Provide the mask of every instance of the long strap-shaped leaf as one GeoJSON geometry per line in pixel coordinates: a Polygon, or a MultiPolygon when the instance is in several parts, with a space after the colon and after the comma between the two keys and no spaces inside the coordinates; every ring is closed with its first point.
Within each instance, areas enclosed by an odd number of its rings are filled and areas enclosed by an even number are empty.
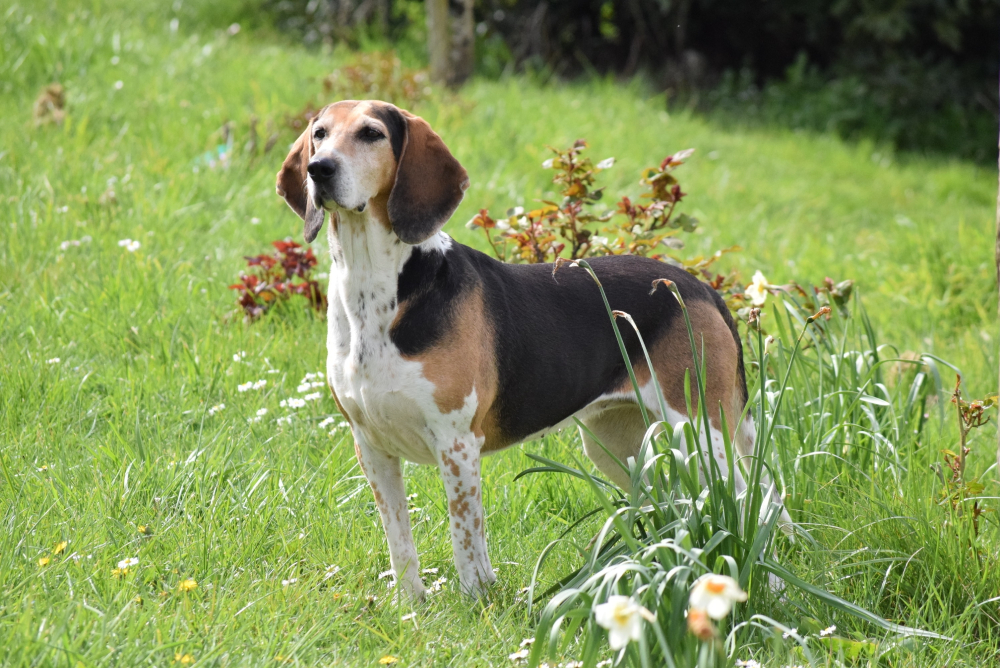
{"type": "Polygon", "coordinates": [[[821,588],[811,584],[797,577],[785,567],[770,559],[765,559],[760,562],[760,566],[765,570],[779,577],[788,583],[817,598],[827,604],[843,612],[873,624],[885,630],[896,634],[946,640],[953,640],[943,635],[910,627],[894,624],[867,610],[845,600],[821,588]]]}

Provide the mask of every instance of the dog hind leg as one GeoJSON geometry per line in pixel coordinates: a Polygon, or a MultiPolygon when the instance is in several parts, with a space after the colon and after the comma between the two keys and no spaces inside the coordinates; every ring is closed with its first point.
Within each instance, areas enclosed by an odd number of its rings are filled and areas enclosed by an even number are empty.
{"type": "Polygon", "coordinates": [[[581,420],[590,432],[580,429],[585,452],[597,468],[611,481],[623,489],[628,489],[631,483],[629,475],[618,462],[627,466],[628,457],[637,457],[646,430],[639,407],[635,404],[623,404],[614,406],[581,420]]]}

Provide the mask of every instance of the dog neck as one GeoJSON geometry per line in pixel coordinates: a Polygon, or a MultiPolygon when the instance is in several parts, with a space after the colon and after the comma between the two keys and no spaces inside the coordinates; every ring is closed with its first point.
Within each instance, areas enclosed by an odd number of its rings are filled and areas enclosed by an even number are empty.
{"type": "Polygon", "coordinates": [[[453,242],[447,234],[440,232],[416,247],[401,241],[387,222],[382,222],[370,206],[365,212],[342,210],[332,214],[327,236],[332,263],[330,274],[330,316],[346,317],[351,332],[386,338],[399,310],[397,292],[399,275],[417,247],[424,251],[446,252],[453,242]]]}

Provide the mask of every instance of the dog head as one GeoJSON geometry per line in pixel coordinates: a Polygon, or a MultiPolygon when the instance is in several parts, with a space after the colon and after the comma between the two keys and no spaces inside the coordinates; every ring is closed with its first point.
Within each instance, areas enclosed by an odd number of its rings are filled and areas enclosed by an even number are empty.
{"type": "Polygon", "coordinates": [[[421,243],[439,231],[459,205],[469,184],[467,173],[426,121],[388,103],[373,101],[343,101],[325,107],[310,123],[292,147],[277,176],[277,192],[305,222],[304,235],[307,242],[314,241],[323,223],[325,211],[351,210],[362,212],[371,204],[383,205],[390,227],[400,239],[409,244],[421,243]]]}

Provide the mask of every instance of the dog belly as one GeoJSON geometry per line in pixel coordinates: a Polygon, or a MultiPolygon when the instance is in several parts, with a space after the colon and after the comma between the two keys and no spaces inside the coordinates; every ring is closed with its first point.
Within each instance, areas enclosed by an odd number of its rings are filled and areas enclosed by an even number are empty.
{"type": "Polygon", "coordinates": [[[627,403],[634,403],[634,394],[626,392],[616,392],[602,395],[581,409],[552,425],[529,435],[519,442],[524,443],[537,440],[566,428],[576,426],[576,420],[584,421],[589,417],[603,411],[612,406],[627,403]]]}

